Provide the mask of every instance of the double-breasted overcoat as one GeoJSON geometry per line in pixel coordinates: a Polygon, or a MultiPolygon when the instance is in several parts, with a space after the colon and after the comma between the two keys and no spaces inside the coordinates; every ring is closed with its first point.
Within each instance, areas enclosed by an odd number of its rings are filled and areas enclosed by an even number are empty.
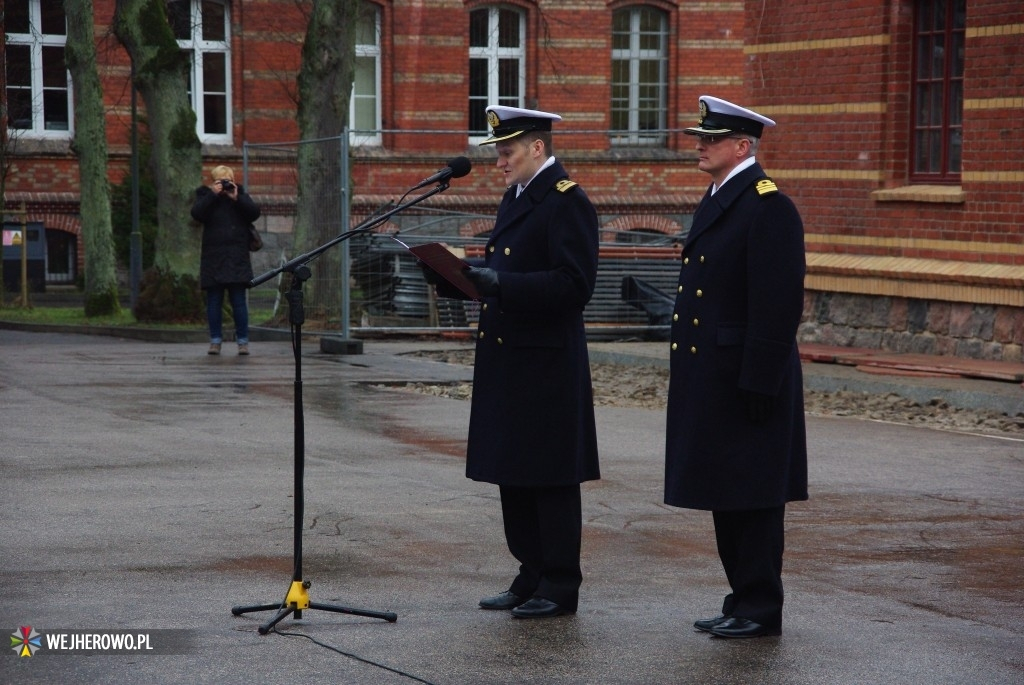
{"type": "Polygon", "coordinates": [[[712,196],[709,190],[699,205],[681,254],[682,261],[671,328],[670,375],[667,414],[665,503],[675,506],[715,511],[760,509],[780,506],[790,501],[807,499],[807,469],[802,376],[795,334],[803,311],[805,256],[802,221],[796,208],[755,163],[729,180],[712,196]],[[750,391],[772,397],[773,410],[769,419],[757,422],[748,417],[744,395],[750,391]]]}
{"type": "Polygon", "coordinates": [[[596,212],[582,188],[570,180],[563,167],[557,161],[532,180],[517,199],[514,185],[504,194],[485,251],[484,265],[500,273],[500,298],[485,298],[480,309],[467,454],[467,476],[472,479],[507,486],[565,486],[600,478],[591,379],[582,311],[594,292],[598,257],[598,223],[596,212]]]}

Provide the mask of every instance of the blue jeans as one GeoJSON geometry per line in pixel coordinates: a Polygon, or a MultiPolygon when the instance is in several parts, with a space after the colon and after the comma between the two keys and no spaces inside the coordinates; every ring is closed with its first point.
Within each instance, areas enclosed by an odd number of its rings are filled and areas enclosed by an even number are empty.
{"type": "Polygon", "coordinates": [[[248,326],[247,289],[245,285],[239,284],[213,286],[207,289],[207,314],[211,343],[220,344],[223,338],[222,331],[222,311],[225,289],[227,292],[235,324],[236,342],[242,344],[248,344],[248,326]]]}

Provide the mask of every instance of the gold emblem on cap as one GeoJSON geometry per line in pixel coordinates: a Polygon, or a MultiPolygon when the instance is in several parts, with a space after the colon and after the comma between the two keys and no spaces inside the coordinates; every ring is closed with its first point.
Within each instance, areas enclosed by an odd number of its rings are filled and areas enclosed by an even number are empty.
{"type": "Polygon", "coordinates": [[[708,110],[706,102],[703,100],[699,100],[699,111],[698,124],[702,125],[706,116],[707,116],[708,110]]]}
{"type": "Polygon", "coordinates": [[[488,124],[493,128],[497,128],[500,124],[500,120],[496,113],[492,110],[487,112],[487,118],[488,124]]]}

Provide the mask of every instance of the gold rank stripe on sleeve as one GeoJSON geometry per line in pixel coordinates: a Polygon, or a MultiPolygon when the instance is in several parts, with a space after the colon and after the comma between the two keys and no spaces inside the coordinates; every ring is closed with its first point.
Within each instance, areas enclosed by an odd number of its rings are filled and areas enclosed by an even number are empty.
{"type": "Polygon", "coordinates": [[[578,185],[577,183],[568,179],[562,179],[556,183],[555,188],[560,192],[564,193],[570,190],[578,185]]]}
{"type": "Polygon", "coordinates": [[[770,178],[763,178],[757,182],[755,187],[760,196],[779,192],[775,183],[770,178]]]}

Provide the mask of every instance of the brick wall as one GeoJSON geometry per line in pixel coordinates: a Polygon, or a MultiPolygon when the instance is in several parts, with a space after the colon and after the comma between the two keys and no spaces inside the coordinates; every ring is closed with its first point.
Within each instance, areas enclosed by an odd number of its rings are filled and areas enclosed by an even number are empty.
{"type": "Polygon", "coordinates": [[[962,184],[954,186],[926,186],[909,180],[913,3],[905,0],[831,3],[798,0],[785,2],[746,2],[746,96],[755,108],[779,121],[766,135],[762,164],[799,206],[806,224],[808,255],[808,305],[802,334],[805,340],[893,349],[920,349],[936,353],[1020,360],[1024,313],[1024,162],[1017,134],[1024,96],[1024,3],[989,0],[968,2],[964,83],[962,184]],[[908,309],[924,313],[910,326],[902,318],[877,315],[908,309]],[[978,325],[952,325],[943,313],[952,310],[978,325]]]}
{"type": "MultiPolygon", "coordinates": [[[[991,310],[994,330],[1005,330],[1009,346],[1020,344],[1020,325],[996,325],[994,319],[1013,320],[1024,303],[1024,166],[1019,131],[1024,101],[1024,4],[1016,0],[968,1],[964,89],[963,179],[959,186],[923,186],[910,183],[909,154],[913,3],[907,0],[692,2],[650,1],[669,17],[668,127],[677,129],[694,124],[698,96],[707,92],[754,108],[779,121],[765,136],[758,160],[801,209],[807,229],[809,299],[861,303],[860,310],[976,307],[982,318],[991,310]]],[[[641,227],[649,216],[651,227],[687,227],[689,214],[707,186],[707,176],[697,171],[692,139],[675,131],[658,149],[612,147],[604,131],[609,127],[611,20],[613,10],[636,4],[626,0],[505,0],[527,13],[526,105],[557,112],[565,119],[556,129],[555,152],[596,203],[609,231],[618,226],[641,227]]],[[[467,145],[468,12],[487,3],[477,0],[395,0],[381,3],[383,128],[405,131],[385,134],[383,148],[354,150],[354,216],[393,198],[458,154],[473,159],[473,173],[453,184],[440,202],[491,211],[502,189],[491,148],[467,145]]],[[[292,0],[232,1],[234,145],[207,149],[207,159],[242,167],[241,144],[295,141],[295,80],[306,28],[304,8],[292,0]]],[[[26,201],[35,217],[54,214],[48,191],[77,192],[77,165],[66,144],[19,143],[7,181],[7,207],[26,201]]],[[[111,182],[118,182],[128,172],[130,95],[128,59],[108,30],[115,0],[94,2],[99,58],[107,108],[111,182]]],[[[805,331],[837,331],[832,305],[809,307],[805,331]]],[[[284,214],[295,200],[292,183],[278,182],[260,191],[284,214]]],[[[956,338],[956,329],[941,334],[942,316],[924,316],[924,331],[956,338]]],[[[857,318],[846,318],[839,339],[856,339],[857,318]]],[[[976,345],[937,347],[944,353],[978,353],[976,345]]],[[[77,230],[77,218],[71,208],[63,230],[77,230]]],[[[1003,354],[989,346],[981,354],[1003,354]]]]}

